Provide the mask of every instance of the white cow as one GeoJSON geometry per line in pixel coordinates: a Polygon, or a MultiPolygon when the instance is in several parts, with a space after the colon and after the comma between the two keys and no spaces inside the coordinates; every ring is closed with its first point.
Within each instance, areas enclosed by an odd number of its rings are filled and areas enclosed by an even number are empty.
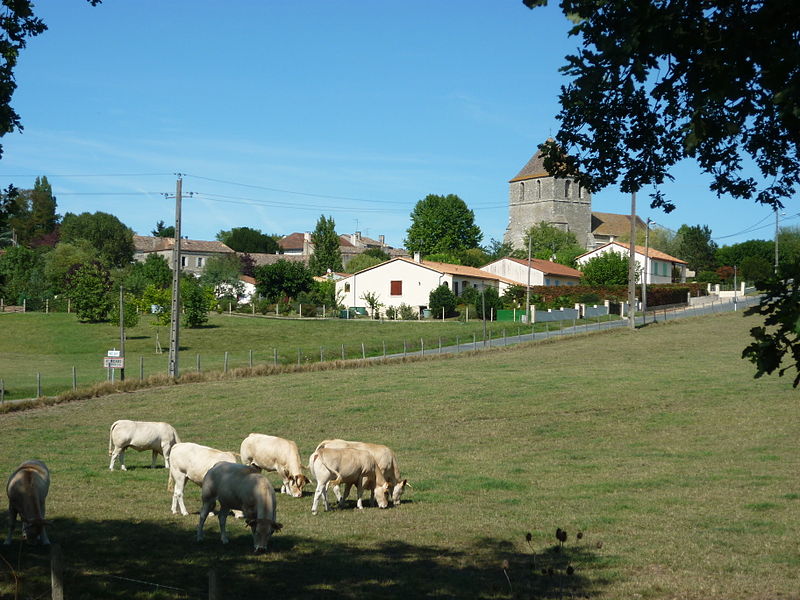
{"type": "Polygon", "coordinates": [[[109,444],[109,453],[111,457],[109,469],[113,470],[115,460],[119,457],[121,470],[125,471],[126,467],[124,463],[124,451],[129,447],[139,451],[152,450],[152,461],[151,465],[154,469],[157,454],[163,454],[165,461],[165,467],[169,469],[169,457],[172,446],[180,442],[178,434],[171,425],[161,422],[147,422],[124,420],[118,420],[113,423],[110,429],[109,444]]]}
{"type": "Polygon", "coordinates": [[[171,511],[175,515],[179,504],[181,513],[184,517],[189,514],[184,503],[184,489],[186,481],[190,480],[198,485],[202,485],[203,479],[209,469],[219,462],[237,463],[236,454],[189,442],[182,442],[175,445],[171,448],[168,484],[168,490],[173,492],[171,511]]]}
{"type": "MultiPolygon", "coordinates": [[[[379,444],[344,440],[340,439],[324,440],[318,445],[317,450],[322,447],[335,448],[342,448],[349,447],[367,450],[373,457],[384,478],[389,484],[392,491],[391,500],[394,505],[400,505],[402,495],[409,484],[407,479],[401,479],[399,467],[395,453],[387,446],[379,444]]],[[[347,498],[351,486],[347,484],[343,496],[347,498]]]]}
{"type": "Polygon", "coordinates": [[[252,530],[256,554],[266,551],[268,541],[272,533],[281,529],[282,525],[275,521],[276,511],[276,500],[274,491],[269,481],[257,468],[235,463],[221,462],[209,469],[202,482],[202,506],[197,531],[197,540],[202,541],[205,520],[218,500],[221,506],[218,516],[222,543],[227,545],[228,541],[225,526],[228,513],[233,509],[242,510],[247,524],[252,530]]]}
{"type": "Polygon", "coordinates": [[[327,485],[332,485],[340,507],[344,506],[345,499],[338,487],[339,482],[356,486],[357,492],[357,509],[363,509],[362,496],[365,489],[373,492],[379,508],[385,508],[389,505],[386,497],[389,487],[380,470],[376,468],[375,460],[367,450],[355,448],[335,448],[321,447],[310,456],[309,468],[317,481],[317,485],[312,506],[312,514],[316,514],[320,498],[322,499],[325,511],[329,509],[327,497],[327,485]]]}
{"type": "Polygon", "coordinates": [[[293,441],[274,436],[255,433],[251,433],[242,443],[240,448],[241,460],[243,464],[254,466],[267,471],[277,471],[282,479],[281,492],[297,498],[302,497],[302,491],[304,486],[310,482],[302,472],[302,464],[297,444],[293,441]]]}
{"type": "Polygon", "coordinates": [[[48,493],[50,482],[50,476],[49,471],[45,463],[39,460],[29,460],[21,464],[9,477],[6,490],[9,500],[9,532],[5,541],[6,545],[11,544],[17,516],[18,514],[22,522],[23,536],[26,540],[39,541],[46,546],[50,544],[45,528],[45,500],[48,493]]]}

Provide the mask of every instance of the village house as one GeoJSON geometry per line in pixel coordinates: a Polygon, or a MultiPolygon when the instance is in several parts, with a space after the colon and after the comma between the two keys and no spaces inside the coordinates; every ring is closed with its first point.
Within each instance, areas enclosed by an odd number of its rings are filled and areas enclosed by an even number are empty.
{"type": "MultiPolygon", "coordinates": [[[[644,276],[645,283],[650,284],[681,282],[686,282],[687,262],[657,250],[636,245],[634,254],[637,267],[644,276]]],[[[623,242],[611,242],[584,254],[579,256],[576,260],[579,266],[585,264],[594,257],[600,256],[608,252],[615,252],[628,258],[630,250],[630,244],[623,242]]]]}
{"type": "MultiPolygon", "coordinates": [[[[181,270],[196,276],[201,276],[207,262],[212,257],[236,254],[233,250],[221,242],[215,241],[205,241],[181,239],[181,270]]],[[[174,238],[168,238],[134,235],[134,261],[144,262],[150,254],[157,254],[165,258],[171,269],[175,242],[174,238]]]]}
{"type": "Polygon", "coordinates": [[[520,259],[508,257],[504,257],[482,267],[480,269],[517,282],[521,285],[540,286],[565,286],[578,285],[582,274],[577,270],[561,264],[545,260],[531,258],[530,263],[530,276],[529,272],[529,261],[525,259],[520,259]]]}

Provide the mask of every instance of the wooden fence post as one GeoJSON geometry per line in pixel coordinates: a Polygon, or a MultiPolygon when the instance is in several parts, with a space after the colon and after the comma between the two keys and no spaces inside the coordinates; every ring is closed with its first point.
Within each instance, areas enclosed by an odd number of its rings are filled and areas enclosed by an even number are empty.
{"type": "Polygon", "coordinates": [[[143,356],[140,355],[139,360],[139,379],[142,380],[144,379],[144,360],[143,356]]]}
{"type": "Polygon", "coordinates": [[[224,356],[224,373],[227,373],[228,369],[228,355],[229,357],[228,351],[225,351],[224,356]]]}
{"type": "Polygon", "coordinates": [[[252,370],[253,366],[253,352],[251,348],[249,351],[249,366],[252,370]]]}
{"type": "Polygon", "coordinates": [[[63,555],[59,544],[52,544],[50,549],[51,567],[51,576],[52,600],[64,600],[63,579],[63,555]]]}
{"type": "Polygon", "coordinates": [[[209,589],[208,600],[218,600],[218,589],[217,574],[216,569],[213,568],[208,571],[208,585],[209,589]]]}
{"type": "Polygon", "coordinates": [[[278,355],[277,348],[274,348],[273,351],[273,362],[274,366],[277,366],[278,362],[278,355]]]}
{"type": "Polygon", "coordinates": [[[77,387],[77,378],[76,367],[72,365],[72,388],[74,391],[77,387]]]}
{"type": "Polygon", "coordinates": [[[365,351],[365,346],[363,342],[361,343],[362,355],[362,359],[366,360],[364,359],[366,358],[365,351]]]}
{"type": "Polygon", "coordinates": [[[420,338],[421,350],[421,356],[424,356],[424,339],[422,338],[420,338]]]}
{"type": "Polygon", "coordinates": [[[39,398],[42,396],[41,381],[41,375],[38,371],[36,375],[37,385],[37,398],[39,398]]]}

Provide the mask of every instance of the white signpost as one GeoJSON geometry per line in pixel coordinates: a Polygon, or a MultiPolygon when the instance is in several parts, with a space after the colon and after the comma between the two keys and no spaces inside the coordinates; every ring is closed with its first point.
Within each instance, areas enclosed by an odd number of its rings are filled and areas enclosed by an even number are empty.
{"type": "Polygon", "coordinates": [[[112,349],[107,351],[107,356],[103,358],[103,364],[104,368],[109,369],[109,376],[111,381],[114,382],[114,369],[124,369],[124,357],[121,356],[121,350],[112,349]]]}

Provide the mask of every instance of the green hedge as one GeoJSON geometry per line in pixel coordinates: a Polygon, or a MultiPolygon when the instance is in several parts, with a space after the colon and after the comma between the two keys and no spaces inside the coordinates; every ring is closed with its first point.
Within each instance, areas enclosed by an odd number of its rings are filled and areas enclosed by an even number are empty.
{"type": "MultiPolygon", "coordinates": [[[[557,308],[563,306],[571,306],[577,303],[593,304],[596,302],[585,302],[587,298],[600,298],[600,303],[604,300],[609,300],[613,302],[626,302],[628,297],[628,287],[619,285],[609,286],[579,286],[532,286],[531,291],[531,302],[536,305],[551,308],[557,308]]],[[[707,294],[706,285],[701,283],[682,283],[680,284],[651,284],[647,286],[647,302],[649,307],[685,303],[689,292],[693,297],[707,294]]],[[[636,298],[641,297],[641,286],[639,283],[636,287],[636,298]]]]}

